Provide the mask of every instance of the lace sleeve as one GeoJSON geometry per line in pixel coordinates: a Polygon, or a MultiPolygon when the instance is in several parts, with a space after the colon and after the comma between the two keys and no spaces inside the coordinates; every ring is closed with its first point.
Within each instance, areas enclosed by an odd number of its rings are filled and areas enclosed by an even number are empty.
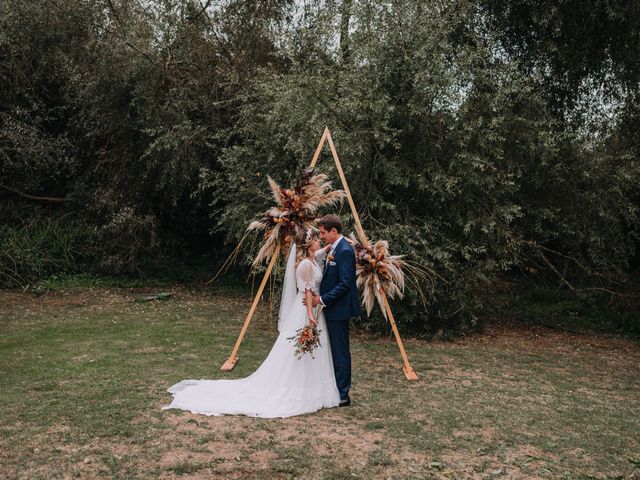
{"type": "Polygon", "coordinates": [[[306,290],[308,289],[313,290],[315,286],[314,283],[314,273],[313,264],[308,259],[304,259],[298,266],[298,270],[300,277],[302,281],[302,287],[306,290]]]}
{"type": "Polygon", "coordinates": [[[321,248],[316,251],[315,256],[315,260],[318,264],[322,264],[326,258],[327,252],[325,248],[321,248]]]}

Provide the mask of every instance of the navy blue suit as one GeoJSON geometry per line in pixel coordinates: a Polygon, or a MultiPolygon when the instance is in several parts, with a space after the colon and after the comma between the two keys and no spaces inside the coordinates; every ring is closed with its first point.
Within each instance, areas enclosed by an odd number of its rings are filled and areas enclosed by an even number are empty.
{"type": "Polygon", "coordinates": [[[343,238],[337,245],[333,254],[333,260],[326,259],[322,280],[320,286],[320,294],[324,308],[324,312],[332,354],[337,386],[342,400],[347,399],[351,383],[351,360],[349,346],[349,322],[352,317],[358,317],[360,313],[360,307],[356,282],[355,255],[353,247],[343,238]]]}

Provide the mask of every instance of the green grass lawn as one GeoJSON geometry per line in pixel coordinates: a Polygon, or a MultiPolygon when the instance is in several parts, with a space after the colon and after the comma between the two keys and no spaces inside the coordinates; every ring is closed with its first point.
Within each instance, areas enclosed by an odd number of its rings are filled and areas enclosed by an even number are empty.
{"type": "Polygon", "coordinates": [[[189,378],[240,378],[252,372],[267,355],[276,332],[267,308],[262,305],[241,348],[237,369],[225,374],[218,369],[228,356],[250,303],[249,297],[217,296],[174,287],[170,300],[134,303],[150,289],[112,289],[100,288],[53,292],[39,295],[8,291],[0,292],[0,376],[2,383],[0,418],[0,477],[15,478],[371,478],[640,478],[640,346],[634,340],[559,332],[540,327],[524,328],[489,322],[485,334],[447,342],[429,342],[405,339],[406,350],[421,380],[409,383],[401,373],[401,358],[392,337],[379,339],[359,332],[352,332],[353,380],[351,408],[323,410],[312,415],[272,420],[233,416],[206,417],[175,410],[160,410],[172,399],[165,389],[179,380],[189,378]]]}

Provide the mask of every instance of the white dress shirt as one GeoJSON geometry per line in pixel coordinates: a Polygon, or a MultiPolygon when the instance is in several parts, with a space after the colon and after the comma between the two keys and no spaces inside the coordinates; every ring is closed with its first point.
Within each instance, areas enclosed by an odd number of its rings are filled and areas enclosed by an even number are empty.
{"type": "Polygon", "coordinates": [[[335,239],[337,240],[333,242],[332,247],[330,250],[329,255],[332,255],[335,251],[339,242],[344,238],[342,235],[339,235],[338,239],[335,239]]]}

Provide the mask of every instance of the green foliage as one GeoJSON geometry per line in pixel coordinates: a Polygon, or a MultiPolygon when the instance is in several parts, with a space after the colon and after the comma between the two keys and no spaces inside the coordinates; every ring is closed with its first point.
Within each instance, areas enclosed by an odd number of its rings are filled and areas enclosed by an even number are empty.
{"type": "Polygon", "coordinates": [[[20,287],[28,285],[42,278],[57,272],[74,273],[79,271],[88,254],[86,247],[87,241],[86,226],[75,222],[68,222],[55,220],[37,219],[19,226],[0,225],[0,287],[20,287]]]}
{"type": "Polygon", "coordinates": [[[543,1],[532,2],[524,0],[506,2],[483,0],[481,4],[486,10],[488,21],[493,24],[505,50],[517,60],[519,65],[531,74],[540,76],[559,105],[575,101],[591,87],[584,80],[593,79],[604,88],[605,93],[615,95],[617,90],[630,88],[637,91],[640,74],[640,60],[637,54],[640,44],[640,38],[637,33],[640,26],[639,8],[635,2],[597,0],[543,1]]]}
{"type": "MultiPolygon", "coordinates": [[[[241,238],[249,221],[271,204],[265,176],[289,185],[308,163],[325,125],[331,130],[364,225],[373,239],[387,239],[394,254],[403,254],[433,271],[435,282],[410,286],[403,301],[394,304],[401,328],[430,333],[474,325],[485,295],[499,274],[534,268],[547,274],[547,280],[603,287],[622,284],[639,264],[640,167],[638,163],[639,71],[636,49],[639,27],[633,8],[618,2],[469,2],[449,0],[434,2],[293,2],[285,0],[202,2],[175,0],[159,2],[61,0],[48,7],[42,2],[8,1],[0,4],[0,103],[0,217],[9,254],[31,259],[19,268],[3,263],[27,278],[67,271],[136,276],[164,271],[181,259],[210,253],[219,265],[241,238]],[[67,227],[85,242],[71,255],[47,264],[37,253],[53,247],[7,239],[28,238],[40,218],[81,218],[67,227]],[[20,195],[63,197],[56,205],[20,195]]],[[[338,184],[338,177],[325,150],[319,166],[338,184]]],[[[389,327],[377,313],[361,324],[380,331],[389,327]]],[[[240,254],[241,264],[246,266],[254,253],[249,247],[240,254]]],[[[347,207],[339,213],[353,226],[347,207]]]]}
{"type": "MultiPolygon", "coordinates": [[[[270,203],[264,186],[263,165],[280,181],[293,178],[307,162],[324,124],[330,125],[355,199],[371,237],[389,239],[393,253],[405,254],[440,274],[435,285],[422,284],[428,305],[421,304],[417,290],[410,288],[398,314],[401,326],[433,331],[476,323],[474,312],[479,307],[478,286],[486,290],[499,273],[538,256],[520,245],[522,240],[536,240],[604,270],[621,272],[634,251],[634,244],[628,228],[636,223],[637,209],[629,197],[639,179],[636,160],[629,157],[621,179],[603,165],[601,152],[580,148],[576,132],[564,131],[537,80],[522,73],[510,59],[498,54],[500,46],[472,7],[435,13],[441,7],[406,4],[377,9],[369,4],[357,7],[353,13],[354,30],[350,42],[350,63],[342,63],[328,47],[322,56],[305,55],[321,47],[322,29],[332,29],[331,24],[309,27],[288,48],[293,62],[288,73],[263,72],[247,87],[251,94],[241,107],[235,134],[244,141],[224,150],[226,204],[235,206],[219,217],[224,230],[238,236],[260,197],[262,209],[270,203]]],[[[389,328],[380,314],[362,322],[373,328],[389,328]]],[[[338,178],[326,156],[319,167],[338,178]]],[[[323,12],[318,19],[333,18],[339,14],[323,12]]]]}
{"type": "Polygon", "coordinates": [[[628,305],[624,308],[611,302],[608,294],[604,293],[593,295],[576,295],[567,291],[543,287],[533,288],[529,287],[514,295],[511,305],[519,316],[533,323],[562,328],[570,330],[604,332],[629,334],[633,336],[640,336],[640,316],[636,305],[628,305]]]}

